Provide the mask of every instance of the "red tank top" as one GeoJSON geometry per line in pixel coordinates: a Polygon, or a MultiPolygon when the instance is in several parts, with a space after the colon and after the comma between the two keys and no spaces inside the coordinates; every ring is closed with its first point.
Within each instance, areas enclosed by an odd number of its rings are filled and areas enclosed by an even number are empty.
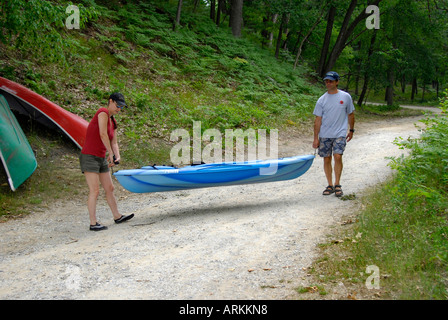
{"type": "Polygon", "coordinates": [[[109,113],[107,108],[100,108],[96,113],[88,125],[85,142],[81,152],[84,154],[88,154],[104,158],[106,157],[106,152],[107,150],[102,141],[100,137],[99,124],[98,120],[98,116],[101,112],[105,112],[108,116],[108,122],[107,129],[109,140],[113,140],[115,125],[109,117],[109,113]]]}

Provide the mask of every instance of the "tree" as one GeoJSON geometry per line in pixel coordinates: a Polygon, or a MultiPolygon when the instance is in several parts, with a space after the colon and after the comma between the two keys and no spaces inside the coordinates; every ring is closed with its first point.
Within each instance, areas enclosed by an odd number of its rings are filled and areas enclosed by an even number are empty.
{"type": "MultiPolygon", "coordinates": [[[[394,91],[398,81],[403,93],[407,83],[412,84],[411,99],[414,99],[418,89],[417,84],[423,87],[422,94],[422,99],[428,85],[434,85],[437,91],[438,80],[444,76],[441,66],[445,65],[447,42],[447,16],[435,6],[428,6],[429,2],[397,0],[392,0],[384,3],[381,9],[382,16],[380,30],[366,32],[359,38],[363,48],[358,51],[359,59],[365,62],[361,64],[354,63],[351,68],[360,68],[364,78],[363,88],[357,104],[362,103],[366,98],[368,87],[374,86],[385,90],[384,98],[388,105],[394,104],[394,91]]],[[[350,73],[359,71],[350,69],[350,73]]]]}
{"type": "Polygon", "coordinates": [[[369,48],[367,54],[367,60],[366,66],[364,70],[364,76],[363,87],[357,103],[360,107],[363,103],[364,99],[366,96],[369,83],[371,77],[370,73],[371,65],[371,58],[373,53],[376,40],[377,32],[377,30],[374,30],[371,37],[369,48]]]}
{"type": "MultiPolygon", "coordinates": [[[[361,10],[356,17],[352,21],[352,17],[358,4],[358,0],[351,0],[345,12],[345,15],[341,27],[340,27],[337,39],[328,57],[326,53],[331,37],[331,29],[327,26],[327,30],[330,34],[326,35],[324,44],[322,50],[321,59],[317,71],[321,77],[333,68],[337,60],[345,47],[349,44],[349,40],[359,23],[365,20],[370,15],[364,10],[367,8],[362,6],[361,10]]],[[[334,20],[335,8],[331,5],[329,13],[328,24],[332,25],[334,20]]],[[[377,5],[383,0],[374,0],[368,2],[368,5],[377,5]]]]}
{"type": "Polygon", "coordinates": [[[230,13],[229,26],[231,27],[232,33],[235,37],[240,37],[241,35],[242,28],[243,22],[243,0],[231,0],[231,6],[230,13]]]}
{"type": "Polygon", "coordinates": [[[280,49],[281,43],[282,38],[285,27],[285,26],[288,23],[287,16],[286,12],[283,12],[281,16],[280,25],[278,32],[276,47],[275,53],[275,57],[278,58],[279,56],[280,49]]]}
{"type": "MultiPolygon", "coordinates": [[[[319,12],[316,19],[315,14],[313,14],[310,21],[312,21],[312,19],[315,19],[314,23],[309,28],[303,36],[301,40],[300,37],[301,33],[302,35],[302,30],[299,31],[299,37],[297,41],[298,45],[298,47],[295,46],[294,49],[297,49],[296,55],[293,67],[295,70],[297,66],[305,43],[309,38],[316,27],[320,24],[327,5],[327,1],[320,1],[321,8],[320,6],[320,9],[317,5],[319,12]],[[299,41],[300,38],[300,43],[299,41]]],[[[304,21],[303,17],[301,17],[300,21],[304,21]]],[[[308,25],[304,28],[308,28],[309,25],[308,25]]],[[[310,9],[308,12],[312,12],[310,9]]]]}
{"type": "Polygon", "coordinates": [[[225,0],[218,0],[218,6],[216,16],[216,25],[219,26],[221,21],[221,14],[224,10],[225,4],[225,0]]]}
{"type": "Polygon", "coordinates": [[[327,19],[327,23],[326,30],[323,43],[320,57],[317,70],[316,71],[318,75],[322,77],[326,72],[324,69],[326,64],[326,61],[330,44],[331,36],[333,28],[335,17],[336,12],[336,8],[334,5],[330,5],[327,19]]]}
{"type": "Polygon", "coordinates": [[[180,23],[180,21],[182,5],[183,0],[178,0],[178,4],[177,9],[175,22],[174,27],[173,29],[175,30],[180,23]]]}
{"type": "Polygon", "coordinates": [[[215,22],[216,16],[216,0],[211,0],[210,3],[210,19],[215,22]]]}

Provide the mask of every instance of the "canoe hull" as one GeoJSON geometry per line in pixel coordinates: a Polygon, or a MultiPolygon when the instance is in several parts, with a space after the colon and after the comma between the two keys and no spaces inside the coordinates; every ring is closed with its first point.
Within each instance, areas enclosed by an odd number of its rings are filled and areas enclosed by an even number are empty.
{"type": "Polygon", "coordinates": [[[304,174],[311,166],[315,157],[311,155],[307,155],[271,160],[262,160],[243,162],[230,162],[207,164],[195,166],[191,166],[178,169],[171,167],[142,167],[141,169],[125,170],[117,171],[114,175],[122,186],[129,191],[136,193],[160,192],[212,187],[271,182],[294,179],[304,174]]]}
{"type": "Polygon", "coordinates": [[[67,136],[81,149],[84,144],[87,130],[88,122],[79,116],[68,111],[25,87],[10,80],[0,77],[0,94],[4,95],[11,109],[21,114],[29,116],[36,121],[51,129],[57,130],[67,136]]]}
{"type": "Polygon", "coordinates": [[[14,191],[25,181],[30,177],[37,167],[37,162],[33,151],[25,135],[13,113],[11,111],[5,98],[0,93],[0,156],[8,178],[8,182],[12,191],[14,191]]]}

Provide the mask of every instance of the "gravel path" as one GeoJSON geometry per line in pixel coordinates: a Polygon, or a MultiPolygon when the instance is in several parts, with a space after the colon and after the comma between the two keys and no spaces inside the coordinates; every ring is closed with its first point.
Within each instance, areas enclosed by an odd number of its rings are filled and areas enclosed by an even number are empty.
{"type": "MultiPolygon", "coordinates": [[[[116,193],[119,197],[119,206],[122,214],[135,213],[135,218],[125,224],[115,225],[104,201],[98,203],[98,215],[101,222],[109,226],[109,230],[97,233],[88,231],[88,216],[84,199],[75,198],[55,204],[45,212],[35,213],[24,218],[0,224],[0,299],[293,299],[298,297],[293,288],[306,284],[307,268],[317,256],[316,245],[325,240],[334,225],[341,223],[344,216],[354,212],[359,206],[356,201],[342,201],[333,196],[324,197],[320,194],[326,185],[321,159],[317,158],[308,172],[297,179],[283,182],[150,194],[131,194],[118,187],[116,193]]],[[[396,138],[420,134],[414,125],[416,117],[371,123],[359,123],[353,140],[348,144],[344,158],[343,187],[345,194],[354,193],[359,196],[370,187],[385,179],[390,173],[386,156],[396,156],[402,153],[392,142],[396,138]]],[[[312,137],[293,136],[279,143],[280,157],[311,153],[312,137]]]]}

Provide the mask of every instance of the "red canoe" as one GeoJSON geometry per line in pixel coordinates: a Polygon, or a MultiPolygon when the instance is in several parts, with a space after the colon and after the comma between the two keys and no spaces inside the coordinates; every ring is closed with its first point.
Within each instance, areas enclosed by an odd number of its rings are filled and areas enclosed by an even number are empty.
{"type": "Polygon", "coordinates": [[[64,109],[36,93],[19,84],[4,78],[0,77],[0,94],[4,95],[11,109],[17,111],[18,113],[31,116],[35,120],[52,129],[58,130],[68,136],[80,149],[84,145],[88,122],[79,116],[72,113],[64,109]]]}

